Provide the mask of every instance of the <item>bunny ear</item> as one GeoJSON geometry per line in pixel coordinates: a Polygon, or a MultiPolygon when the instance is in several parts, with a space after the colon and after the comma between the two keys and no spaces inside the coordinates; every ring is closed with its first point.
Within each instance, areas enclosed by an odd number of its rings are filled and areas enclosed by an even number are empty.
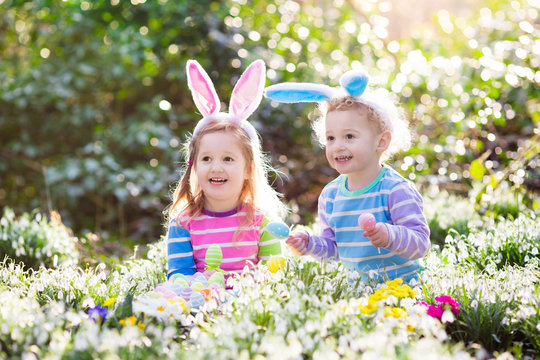
{"type": "Polygon", "coordinates": [[[355,70],[351,70],[342,75],[340,79],[340,83],[343,88],[352,96],[361,96],[364,92],[368,83],[369,79],[366,73],[362,71],[355,70]]]}
{"type": "Polygon", "coordinates": [[[284,83],[273,85],[266,88],[265,93],[266,97],[276,101],[286,103],[309,102],[318,102],[332,98],[335,90],[331,87],[326,85],[310,83],[297,83],[287,82],[284,83]]]}
{"type": "Polygon", "coordinates": [[[261,60],[256,60],[243,73],[233,89],[229,106],[229,113],[235,116],[241,120],[248,118],[255,110],[261,102],[263,92],[266,78],[265,69],[265,63],[261,60]]]}
{"type": "Polygon", "coordinates": [[[208,75],[198,62],[194,60],[188,60],[187,65],[187,72],[188,86],[191,91],[196,106],[203,116],[206,117],[220,111],[219,110],[220,106],[220,102],[212,82],[208,75]]]}

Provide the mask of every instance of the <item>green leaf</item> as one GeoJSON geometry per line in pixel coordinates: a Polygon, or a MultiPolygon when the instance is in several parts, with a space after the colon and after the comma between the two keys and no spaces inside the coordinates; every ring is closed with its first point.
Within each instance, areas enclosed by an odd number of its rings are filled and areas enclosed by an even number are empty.
{"type": "Polygon", "coordinates": [[[483,177],[485,173],[485,169],[481,161],[477,159],[472,162],[470,166],[470,173],[473,179],[478,181],[482,180],[483,177]]]}

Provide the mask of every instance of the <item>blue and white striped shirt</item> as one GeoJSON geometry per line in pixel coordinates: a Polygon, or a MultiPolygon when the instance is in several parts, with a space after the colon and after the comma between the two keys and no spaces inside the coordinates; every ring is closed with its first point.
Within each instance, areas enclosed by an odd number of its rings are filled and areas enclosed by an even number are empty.
{"type": "Polygon", "coordinates": [[[347,267],[361,272],[364,278],[383,279],[387,276],[390,280],[397,277],[408,278],[418,271],[420,266],[418,260],[430,250],[429,229],[423,213],[423,202],[421,196],[412,184],[391,168],[385,166],[375,180],[365,188],[354,191],[347,190],[347,175],[341,175],[328,184],[323,190],[319,198],[318,208],[322,231],[320,236],[311,235],[306,253],[320,259],[333,258],[339,260],[347,267]],[[374,214],[376,221],[386,224],[389,234],[389,242],[385,248],[374,247],[368,238],[363,236],[363,231],[358,224],[358,217],[364,213],[374,214]]]}

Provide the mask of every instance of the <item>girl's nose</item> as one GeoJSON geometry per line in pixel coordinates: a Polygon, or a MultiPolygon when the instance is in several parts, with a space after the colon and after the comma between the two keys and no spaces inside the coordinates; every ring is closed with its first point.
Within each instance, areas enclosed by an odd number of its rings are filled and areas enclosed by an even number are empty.
{"type": "Polygon", "coordinates": [[[212,162],[211,170],[215,172],[218,172],[223,171],[223,167],[221,163],[222,162],[217,161],[213,161],[215,162],[212,162]]]}

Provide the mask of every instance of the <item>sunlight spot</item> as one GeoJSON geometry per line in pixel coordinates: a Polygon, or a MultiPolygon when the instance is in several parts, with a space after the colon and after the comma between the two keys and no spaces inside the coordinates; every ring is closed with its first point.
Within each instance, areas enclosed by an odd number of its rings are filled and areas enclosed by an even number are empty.
{"type": "Polygon", "coordinates": [[[49,57],[50,55],[50,50],[47,48],[42,48],[40,51],[40,56],[45,59],[49,57]]]}
{"type": "Polygon", "coordinates": [[[169,111],[171,108],[171,103],[166,100],[161,100],[159,103],[159,108],[164,111],[169,111]]]}

